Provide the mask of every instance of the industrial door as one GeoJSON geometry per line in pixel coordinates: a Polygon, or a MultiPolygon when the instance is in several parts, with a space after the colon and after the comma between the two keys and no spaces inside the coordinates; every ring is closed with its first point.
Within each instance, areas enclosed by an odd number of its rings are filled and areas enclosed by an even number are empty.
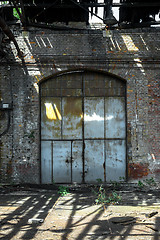
{"type": "Polygon", "coordinates": [[[119,180],[120,177],[125,177],[126,167],[126,134],[125,99],[125,82],[105,74],[101,73],[79,70],[81,71],[67,72],[63,73],[42,82],[40,87],[41,105],[41,183],[51,183],[92,182],[96,182],[96,179],[101,179],[102,181],[119,180]]]}

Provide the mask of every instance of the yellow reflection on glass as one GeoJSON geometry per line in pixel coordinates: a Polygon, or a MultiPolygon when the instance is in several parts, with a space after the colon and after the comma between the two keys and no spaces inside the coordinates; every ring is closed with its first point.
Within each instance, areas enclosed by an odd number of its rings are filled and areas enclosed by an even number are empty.
{"type": "Polygon", "coordinates": [[[46,111],[46,115],[48,119],[52,120],[56,120],[57,118],[55,112],[51,103],[45,103],[46,111]]]}
{"type": "Polygon", "coordinates": [[[46,115],[48,119],[53,120],[58,120],[56,119],[61,120],[62,120],[61,114],[60,113],[56,105],[56,104],[51,105],[53,104],[51,103],[45,103],[46,111],[46,115]]]}
{"type": "Polygon", "coordinates": [[[61,120],[62,120],[61,114],[60,113],[55,103],[53,106],[52,103],[45,103],[46,111],[46,115],[48,119],[53,120],[58,120],[56,119],[61,120]]]}
{"type": "Polygon", "coordinates": [[[55,103],[54,106],[57,116],[59,120],[62,120],[62,118],[60,113],[55,103]]]}

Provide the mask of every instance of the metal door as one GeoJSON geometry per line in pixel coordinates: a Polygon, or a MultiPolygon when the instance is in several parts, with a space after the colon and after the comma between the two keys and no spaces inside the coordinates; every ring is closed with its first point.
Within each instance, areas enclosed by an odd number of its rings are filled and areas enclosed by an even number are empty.
{"type": "Polygon", "coordinates": [[[42,183],[51,183],[55,182],[59,183],[84,182],[96,182],[96,179],[101,179],[102,181],[119,180],[120,177],[125,177],[126,167],[126,134],[125,91],[125,83],[118,79],[108,76],[105,74],[80,70],[80,71],[61,74],[42,83],[40,92],[41,96],[41,179],[42,183]]]}
{"type": "Polygon", "coordinates": [[[104,98],[98,97],[85,97],[84,102],[84,134],[85,152],[84,156],[85,162],[85,181],[88,182],[93,182],[97,179],[101,178],[103,182],[104,180],[104,167],[103,169],[104,163],[104,131],[104,98]]]}
{"type": "Polygon", "coordinates": [[[109,97],[105,99],[105,138],[106,160],[105,164],[106,168],[106,180],[108,181],[112,180],[119,181],[120,178],[124,178],[126,169],[125,167],[126,163],[125,158],[126,160],[126,141],[125,137],[126,133],[126,125],[124,120],[125,118],[125,98],[119,97],[109,97]]]}

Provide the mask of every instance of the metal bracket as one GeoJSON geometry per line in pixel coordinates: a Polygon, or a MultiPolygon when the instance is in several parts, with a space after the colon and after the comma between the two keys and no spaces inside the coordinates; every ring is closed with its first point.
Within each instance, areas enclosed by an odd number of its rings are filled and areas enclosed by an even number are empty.
{"type": "Polygon", "coordinates": [[[0,110],[12,110],[13,108],[12,104],[10,103],[0,103],[0,110]]]}

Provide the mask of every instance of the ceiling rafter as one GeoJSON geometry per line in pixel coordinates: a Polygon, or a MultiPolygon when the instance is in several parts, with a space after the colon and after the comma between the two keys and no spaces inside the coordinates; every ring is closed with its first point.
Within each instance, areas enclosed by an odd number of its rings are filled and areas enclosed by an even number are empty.
{"type": "MultiPolygon", "coordinates": [[[[76,21],[77,17],[81,15],[78,19],[78,21],[85,21],[88,25],[88,17],[87,13],[93,15],[102,21],[107,24],[111,17],[113,18],[112,10],[115,7],[120,7],[119,16],[119,20],[118,25],[115,26],[125,27],[125,25],[133,27],[136,25],[142,27],[146,25],[149,26],[153,24],[155,25],[160,23],[157,19],[155,20],[156,11],[160,9],[160,1],[154,0],[150,3],[148,0],[144,1],[136,0],[123,0],[119,3],[113,3],[113,0],[104,0],[103,3],[98,3],[98,0],[83,1],[71,0],[65,1],[56,0],[52,1],[46,0],[42,1],[38,0],[34,1],[25,0],[11,0],[6,4],[0,5],[0,8],[6,8],[5,11],[9,8],[14,8],[16,9],[23,27],[28,27],[31,23],[36,24],[40,24],[42,23],[47,25],[52,24],[57,21],[58,22],[66,22],[67,25],[69,21],[76,21]],[[104,8],[104,16],[99,16],[95,10],[99,8],[104,8]],[[86,12],[86,14],[82,11],[77,11],[78,7],[82,9],[86,12]],[[59,17],[54,17],[58,11],[59,11],[59,17]],[[74,8],[77,15],[76,14],[73,18],[74,12],[74,8]],[[52,14],[52,10],[54,11],[55,15],[52,14]],[[65,12],[65,8],[69,10],[65,12]],[[95,11],[93,13],[93,7],[95,11]],[[61,9],[63,10],[56,10],[57,9],[61,9]]],[[[114,26],[115,22],[109,25],[114,26]]]]}
{"type": "Polygon", "coordinates": [[[96,14],[92,12],[94,11],[91,11],[87,8],[82,5],[83,4],[78,3],[73,0],[70,0],[70,1],[84,10],[89,13],[90,13],[98,18],[103,21],[103,18],[100,17],[96,14]]]}

